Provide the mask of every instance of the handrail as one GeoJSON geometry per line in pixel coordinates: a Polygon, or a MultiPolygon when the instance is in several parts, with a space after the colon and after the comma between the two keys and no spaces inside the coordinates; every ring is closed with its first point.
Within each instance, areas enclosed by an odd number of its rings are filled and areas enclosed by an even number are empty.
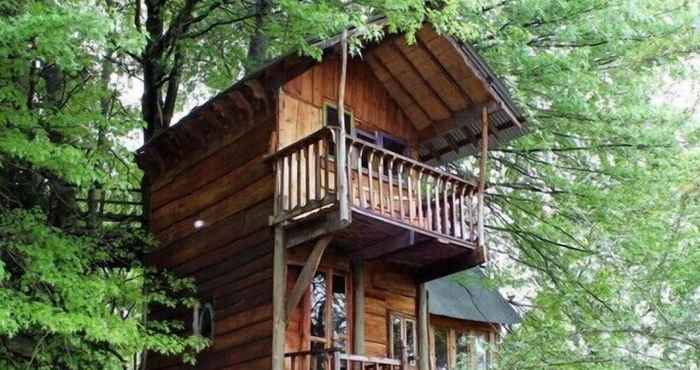
{"type": "Polygon", "coordinates": [[[472,181],[462,178],[456,176],[447,172],[428,165],[411,158],[398,153],[393,152],[377,145],[358,138],[348,137],[347,140],[353,143],[358,143],[366,147],[368,147],[376,151],[383,152],[389,154],[393,157],[412,164],[414,166],[421,168],[438,176],[450,178],[455,181],[466,183],[476,188],[477,184],[475,180],[472,181]]]}
{"type": "Polygon", "coordinates": [[[374,369],[378,369],[383,368],[397,370],[406,370],[408,363],[406,351],[402,345],[401,359],[368,356],[346,353],[340,348],[327,348],[319,350],[309,350],[285,353],[284,357],[290,360],[291,370],[296,370],[299,360],[303,361],[299,368],[305,369],[304,363],[312,360],[325,362],[329,364],[329,370],[341,370],[343,361],[347,362],[345,369],[352,369],[356,368],[351,364],[358,364],[362,370],[365,365],[374,365],[374,369]]]}
{"type": "MultiPolygon", "coordinates": [[[[306,136],[301,139],[265,156],[265,161],[271,161],[278,158],[289,154],[309,145],[310,144],[318,141],[323,138],[327,138],[335,135],[332,128],[324,127],[306,136]]],[[[336,142],[333,139],[332,142],[336,142]]]]}

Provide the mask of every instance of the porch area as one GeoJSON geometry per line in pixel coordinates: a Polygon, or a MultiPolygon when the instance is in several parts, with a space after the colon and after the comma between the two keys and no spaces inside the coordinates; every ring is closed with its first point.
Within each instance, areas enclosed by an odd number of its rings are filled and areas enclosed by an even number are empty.
{"type": "Polygon", "coordinates": [[[274,165],[276,173],[274,213],[269,223],[285,228],[286,246],[290,248],[333,232],[333,241],[350,257],[371,260],[379,259],[405,266],[415,272],[424,281],[446,274],[480,263],[483,256],[479,248],[482,231],[479,193],[475,181],[463,179],[436,168],[349,135],[342,135],[337,128],[325,127],[267,157],[274,165]]]}

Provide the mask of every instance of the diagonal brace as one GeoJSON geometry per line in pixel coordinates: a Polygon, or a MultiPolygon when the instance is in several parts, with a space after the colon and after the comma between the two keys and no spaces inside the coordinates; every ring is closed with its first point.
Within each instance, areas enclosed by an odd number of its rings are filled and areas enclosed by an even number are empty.
{"type": "Polygon", "coordinates": [[[304,293],[308,288],[317,270],[325,250],[334,236],[330,235],[326,235],[319,239],[318,239],[300,273],[288,298],[286,306],[286,317],[289,317],[294,309],[299,303],[304,293]]]}

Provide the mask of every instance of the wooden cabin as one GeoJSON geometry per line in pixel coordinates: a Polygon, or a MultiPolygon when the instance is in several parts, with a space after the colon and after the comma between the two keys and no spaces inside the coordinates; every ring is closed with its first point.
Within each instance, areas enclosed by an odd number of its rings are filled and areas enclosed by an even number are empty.
{"type": "MultiPolygon", "coordinates": [[[[319,42],[324,52],[322,61],[293,54],[276,59],[192,111],[178,123],[158,135],[137,152],[137,160],[152,186],[147,210],[151,228],[161,246],[148,256],[147,262],[194,279],[203,305],[193,321],[191,312],[158,309],[150,316],[155,319],[179,319],[194,323],[192,330],[212,338],[212,346],[198,356],[197,369],[267,369],[282,370],[367,368],[428,370],[429,366],[429,320],[426,282],[483,263],[484,257],[477,179],[459,177],[440,168],[443,164],[522,135],[524,121],[496,76],[470,47],[436,33],[427,23],[410,46],[401,35],[391,35],[365,48],[362,57],[348,58],[343,93],[340,38],[319,42]],[[413,321],[414,331],[404,329],[397,341],[391,335],[391,318],[413,321]],[[339,95],[343,95],[343,116],[339,112],[339,95]]],[[[174,369],[186,367],[174,359],[150,355],[148,369],[174,369]]]]}
{"type": "MultiPolygon", "coordinates": [[[[497,290],[488,288],[483,282],[484,276],[479,268],[474,268],[462,273],[459,283],[451,276],[445,277],[428,282],[426,286],[428,291],[430,331],[430,367],[436,370],[461,369],[488,370],[497,361],[500,338],[506,327],[520,322],[520,317],[507,300],[505,300],[497,290]]],[[[393,320],[393,331],[400,330],[393,320]]]]}

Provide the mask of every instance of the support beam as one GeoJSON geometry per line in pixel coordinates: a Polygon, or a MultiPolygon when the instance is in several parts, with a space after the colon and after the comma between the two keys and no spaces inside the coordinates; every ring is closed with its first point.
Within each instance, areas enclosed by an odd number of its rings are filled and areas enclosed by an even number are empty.
{"type": "Polygon", "coordinates": [[[481,122],[481,145],[479,177],[478,192],[478,224],[477,226],[479,247],[486,261],[488,259],[488,255],[485,242],[484,223],[484,219],[485,203],[484,196],[486,184],[486,179],[488,147],[488,132],[489,124],[488,109],[483,107],[481,122]]]}
{"type": "Polygon", "coordinates": [[[414,244],[416,239],[415,232],[411,230],[407,230],[398,235],[393,235],[375,244],[361,249],[357,252],[356,257],[366,260],[372,260],[411,246],[414,244]]]}
{"type": "Polygon", "coordinates": [[[418,370],[429,370],[429,330],[428,296],[425,283],[418,284],[417,299],[418,310],[417,315],[417,320],[418,356],[418,370]]]}
{"type": "Polygon", "coordinates": [[[353,344],[352,348],[355,355],[365,355],[365,314],[364,265],[364,260],[357,258],[352,260],[352,280],[353,288],[352,292],[353,298],[353,304],[352,308],[353,316],[353,332],[352,330],[353,344]]]}
{"type": "Polygon", "coordinates": [[[336,175],[338,178],[339,213],[341,222],[348,223],[351,221],[351,216],[348,191],[348,181],[346,161],[346,147],[345,112],[344,103],[347,69],[347,37],[348,33],[347,29],[343,29],[341,40],[341,72],[338,90],[338,120],[340,127],[336,145],[336,175]]]}
{"type": "Polygon", "coordinates": [[[324,252],[326,248],[332,239],[332,235],[326,235],[317,241],[300,273],[290,294],[286,303],[286,308],[285,312],[288,317],[294,309],[299,303],[304,293],[309,287],[314,276],[317,270],[324,252]]]}
{"type": "Polygon", "coordinates": [[[284,237],[284,230],[281,225],[277,225],[274,231],[273,266],[273,322],[272,345],[272,370],[285,370],[284,360],[286,336],[286,313],[285,308],[286,286],[287,269],[286,256],[286,249],[284,237]]]}

